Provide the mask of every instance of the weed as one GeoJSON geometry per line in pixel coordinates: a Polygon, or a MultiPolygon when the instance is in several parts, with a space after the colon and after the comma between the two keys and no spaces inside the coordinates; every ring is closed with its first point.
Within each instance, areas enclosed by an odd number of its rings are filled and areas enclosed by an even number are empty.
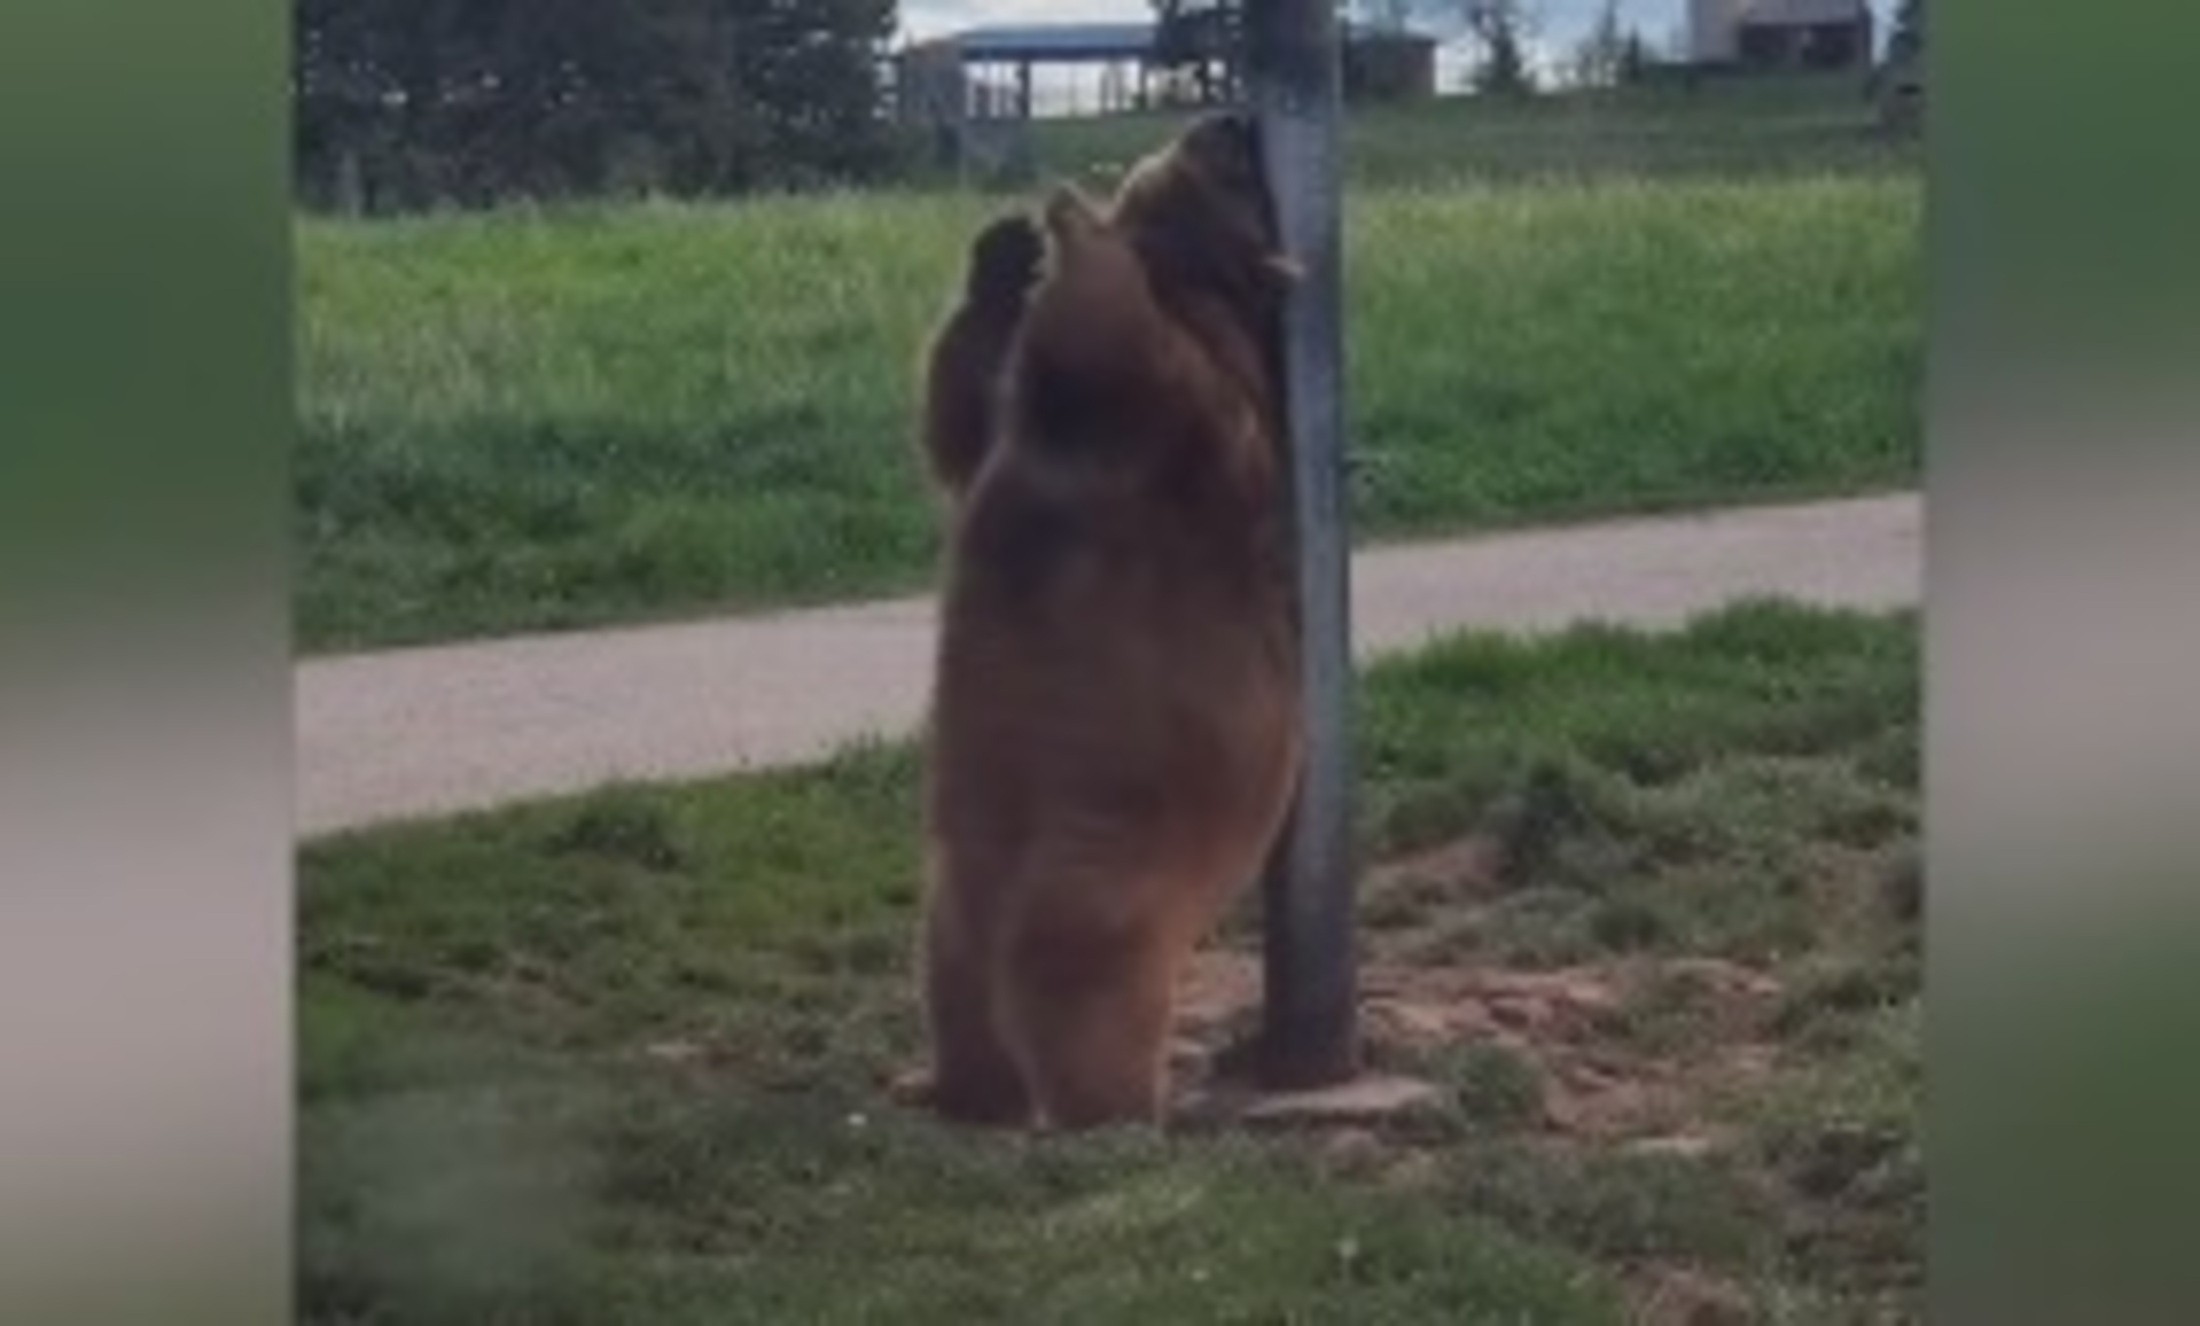
{"type": "Polygon", "coordinates": [[[687,856],[678,843],[666,808],[644,791],[628,789],[600,792],[577,808],[565,825],[548,838],[547,848],[554,853],[576,853],[629,862],[652,872],[677,871],[687,863],[687,856]]]}
{"type": "Polygon", "coordinates": [[[1715,1158],[1623,1153],[1584,1155],[1551,1150],[1531,1143],[1499,1143],[1464,1150],[1453,1165],[1449,1196],[1461,1208],[1493,1219],[1516,1232],[1608,1259],[1684,1258],[1719,1265],[1743,1265],[1761,1256],[1768,1229],[1763,1199],[1737,1170],[1715,1158]]]}
{"type": "Polygon", "coordinates": [[[1454,1104],[1468,1124],[1491,1128],[1521,1128],[1537,1122],[1541,1114],[1543,1095],[1541,1075],[1535,1064],[1517,1051],[1496,1044],[1478,1044],[1444,1056],[1432,1066],[1433,1075],[1449,1090],[1454,1104]]]}

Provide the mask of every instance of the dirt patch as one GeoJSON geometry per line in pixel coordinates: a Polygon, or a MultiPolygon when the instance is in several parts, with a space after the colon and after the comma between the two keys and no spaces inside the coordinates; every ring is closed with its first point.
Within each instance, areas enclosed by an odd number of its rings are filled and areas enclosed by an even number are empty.
{"type": "MultiPolygon", "coordinates": [[[[1362,1057],[1371,1070],[1442,1080],[1448,1057],[1478,1047],[1493,1047],[1517,1056],[1532,1068],[1541,1099],[1532,1121],[1539,1130],[1562,1136],[1666,1145],[1678,1151],[1713,1134],[1701,1117],[1715,1097],[1769,1073],[1775,1057],[1769,1030],[1782,988],[1769,977],[1734,964],[1706,959],[1636,959],[1544,971],[1377,963],[1361,971],[1362,1057]],[[1645,1047],[1629,1015],[1675,988],[1691,989],[1687,1014],[1702,1030],[1684,1046],[1645,1047]]],[[[1220,950],[1200,955],[1181,989],[1176,1066],[1188,1094],[1210,1092],[1233,1065],[1230,1052],[1248,1039],[1258,1024],[1260,973],[1256,957],[1220,950]]]]}
{"type": "Polygon", "coordinates": [[[1453,900],[1487,898],[1500,890],[1508,852],[1496,840],[1478,834],[1377,865],[1368,871],[1360,885],[1360,895],[1367,903],[1378,903],[1401,894],[1418,894],[1453,900]]]}
{"type": "MultiPolygon", "coordinates": [[[[1359,980],[1363,1060],[1370,1073],[1416,1076],[1451,1091],[1468,1089],[1450,1079],[1472,1055],[1486,1068],[1508,1055],[1519,1063],[1508,1091],[1533,1095],[1518,1122],[1551,1136],[1692,1155],[1715,1147],[1722,1138],[1712,1118],[1718,1101],[1765,1078],[1776,1062],[1775,1023],[1784,989],[1769,973],[1715,958],[1620,955],[1549,969],[1516,968],[1484,956],[1441,957],[1422,945],[1369,941],[1359,980]]],[[[1238,1075],[1259,1018],[1261,975],[1258,956],[1231,948],[1201,953],[1180,986],[1178,1038],[1172,1057],[1182,1097],[1203,1110],[1238,1075]]],[[[1501,851],[1486,839],[1471,838],[1371,870],[1362,891],[1363,908],[1383,913],[1398,927],[1473,923],[1478,911],[1502,899],[1501,851]]]]}
{"type": "Polygon", "coordinates": [[[1628,1321],[1636,1326],[1742,1326],[1757,1319],[1756,1309],[1748,1293],[1740,1287],[1702,1271],[1690,1267],[1653,1265],[1641,1268],[1627,1278],[1628,1321]]]}
{"type": "Polygon", "coordinates": [[[1907,1080],[1899,1011],[1916,996],[1915,913],[1900,853],[1815,840],[1780,855],[1623,870],[1526,868],[1487,838],[1470,838],[1370,869],[1359,888],[1359,1018],[1364,1074],[1354,1091],[1263,1116],[1245,1070],[1259,1022],[1262,978],[1258,953],[1234,934],[1194,961],[1181,986],[1176,1088],[1202,1124],[1257,1130],[1284,1121],[1320,1175],[1428,1191],[1538,1238],[1558,1238],[1616,1267],[1627,1296],[1629,1320],[1663,1326],[1712,1326],[1761,1318],[1749,1287],[1772,1264],[1806,1264],[1816,1290],[1890,1306],[1885,1320],[1913,1320],[1921,1171],[1901,1120],[1878,1118],[1907,1080]],[[1629,907],[1658,925],[1603,924],[1629,907]]]}

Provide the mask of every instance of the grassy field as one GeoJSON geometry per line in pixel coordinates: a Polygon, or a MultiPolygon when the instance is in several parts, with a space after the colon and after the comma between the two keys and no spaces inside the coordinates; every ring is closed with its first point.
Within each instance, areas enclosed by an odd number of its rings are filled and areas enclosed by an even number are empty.
{"type": "MultiPolygon", "coordinates": [[[[1921,1251],[1916,623],[1754,604],[1664,637],[1591,629],[1536,644],[1467,638],[1377,668],[1362,695],[1364,1021],[1371,1060],[1440,1083],[1440,1105],[1361,1129],[1277,1133],[1231,1130],[1039,1140],[951,1132],[887,1104],[880,1084],[920,1053],[908,966],[919,871],[913,752],[861,750],[819,770],[584,798],[322,841],[303,854],[301,902],[301,1313],[310,1322],[1034,1322],[1838,1321],[1918,1319],[1921,1251]]],[[[1210,1048],[1244,1018],[1247,918],[1239,917],[1196,975],[1186,1015],[1210,1048]]]]}
{"type": "MultiPolygon", "coordinates": [[[[1446,98],[1430,103],[1357,108],[1346,123],[1345,162],[1351,184],[1378,187],[1626,178],[1780,178],[1800,175],[1913,173],[1923,165],[1918,140],[1883,133],[1860,81],[1849,76],[1788,78],[1710,81],[1693,90],[1666,86],[1569,92],[1514,101],[1446,98]]],[[[1041,121],[1032,144],[1038,168],[1049,174],[1105,176],[1151,148],[1183,118],[1179,112],[1041,121]]]]}
{"type": "MultiPolygon", "coordinates": [[[[966,195],[906,193],[688,206],[653,204],[370,222],[300,221],[300,443],[297,455],[298,635],[305,650],[371,646],[867,594],[925,583],[934,565],[936,518],[918,477],[911,431],[915,358],[955,281],[964,241],[992,204],[966,195]]],[[[1921,361],[1920,190],[1915,177],[1849,175],[1748,182],[1689,180],[1365,189],[1349,197],[1350,375],[1358,533],[1380,538],[1641,508],[1908,485],[1918,476],[1921,361]]]]}

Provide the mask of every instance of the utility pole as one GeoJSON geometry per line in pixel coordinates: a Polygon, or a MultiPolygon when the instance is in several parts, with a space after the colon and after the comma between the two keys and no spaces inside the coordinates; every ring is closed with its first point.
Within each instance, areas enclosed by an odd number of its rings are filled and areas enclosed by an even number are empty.
{"type": "Polygon", "coordinates": [[[1244,12],[1250,96],[1260,129],[1264,170],[1284,250],[1305,269],[1287,304],[1284,363],[1306,744],[1298,798],[1264,881],[1264,1003],[1259,1065],[1264,1084],[1277,1089],[1309,1088],[1344,1081],[1358,1071],[1351,794],[1349,555],[1346,515],[1341,257],[1340,52],[1333,0],[1251,0],[1244,12]]]}

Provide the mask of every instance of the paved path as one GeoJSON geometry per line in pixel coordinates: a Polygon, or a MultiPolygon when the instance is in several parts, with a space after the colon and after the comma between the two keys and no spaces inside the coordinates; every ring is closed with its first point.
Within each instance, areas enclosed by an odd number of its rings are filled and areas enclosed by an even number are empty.
{"type": "MultiPolygon", "coordinates": [[[[297,667],[297,822],[302,835],[580,790],[617,778],[683,777],[812,760],[861,735],[909,733],[922,718],[934,638],[931,600],[918,598],[760,616],[430,647],[305,661],[297,667]]],[[[1432,634],[1465,627],[1537,632],[1591,617],[1664,627],[1739,596],[1777,594],[1827,604],[1880,608],[1916,603],[1921,590],[1922,502],[1911,495],[1645,519],[1368,550],[1353,559],[1355,646],[1361,655],[1413,645],[1432,634]]]]}

